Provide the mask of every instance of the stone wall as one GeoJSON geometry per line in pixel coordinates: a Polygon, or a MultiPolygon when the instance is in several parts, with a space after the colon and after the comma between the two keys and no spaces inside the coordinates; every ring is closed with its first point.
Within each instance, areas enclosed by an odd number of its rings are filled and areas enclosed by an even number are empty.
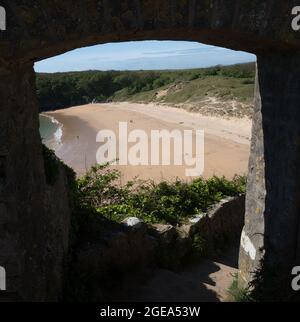
{"type": "Polygon", "coordinates": [[[204,244],[204,254],[207,256],[216,256],[216,254],[221,253],[224,245],[228,245],[232,243],[240,241],[241,232],[244,225],[245,203],[245,197],[243,195],[237,198],[227,198],[216,205],[205,215],[200,217],[198,222],[196,218],[192,220],[192,224],[190,227],[190,235],[191,239],[196,233],[200,236],[204,244]]]}
{"type": "Polygon", "coordinates": [[[205,257],[215,258],[231,245],[239,243],[241,232],[244,224],[245,196],[224,199],[206,213],[189,219],[186,224],[177,227],[161,224],[149,225],[136,218],[126,218],[121,226],[106,231],[105,236],[85,242],[78,247],[74,255],[74,260],[71,264],[71,279],[69,283],[70,288],[68,292],[69,300],[94,301],[115,300],[109,296],[116,290],[122,287],[122,283],[129,275],[133,275],[137,279],[144,273],[156,267],[174,270],[179,270],[190,261],[196,258],[205,257]],[[74,293],[79,297],[74,299],[74,293]]]}
{"type": "Polygon", "coordinates": [[[173,40],[191,40],[256,53],[267,50],[282,50],[300,48],[300,34],[291,30],[291,10],[296,5],[294,0],[230,0],[121,0],[92,0],[88,1],[74,0],[55,1],[45,0],[28,0],[20,2],[8,0],[2,0],[1,4],[7,11],[7,31],[0,33],[0,57],[5,61],[35,61],[80,47],[95,44],[117,41],[160,39],[173,40]]]}
{"type": "Polygon", "coordinates": [[[300,179],[300,126],[300,110],[299,106],[300,98],[300,83],[298,78],[300,74],[299,52],[285,54],[276,52],[271,56],[266,54],[258,56],[258,68],[256,86],[254,123],[247,191],[245,227],[243,233],[240,261],[240,284],[246,286],[261,269],[260,283],[265,286],[260,289],[261,297],[268,299],[287,299],[292,296],[291,281],[293,277],[291,273],[294,266],[299,266],[300,260],[300,179]]]}
{"type": "Polygon", "coordinates": [[[0,85],[1,109],[0,126],[1,130],[0,135],[0,265],[6,269],[7,291],[17,292],[21,298],[28,300],[57,300],[61,295],[63,256],[68,247],[69,213],[68,197],[66,186],[66,178],[62,168],[56,183],[52,186],[47,185],[46,181],[42,148],[38,128],[38,108],[35,93],[35,76],[32,63],[3,66],[0,69],[0,76],[3,80],[0,85]]]}

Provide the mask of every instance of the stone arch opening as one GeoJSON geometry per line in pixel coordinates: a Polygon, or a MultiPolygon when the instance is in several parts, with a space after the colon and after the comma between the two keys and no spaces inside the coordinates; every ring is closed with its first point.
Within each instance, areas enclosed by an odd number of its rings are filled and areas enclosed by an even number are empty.
{"type": "Polygon", "coordinates": [[[246,209],[245,239],[257,252],[247,252],[248,247],[241,248],[240,265],[240,280],[242,285],[247,285],[253,278],[253,272],[263,269],[268,272],[265,278],[277,281],[263,285],[274,285],[267,293],[283,298],[290,293],[291,267],[296,266],[300,259],[299,244],[300,183],[299,162],[299,127],[300,117],[298,105],[300,98],[299,65],[300,34],[291,28],[293,1],[234,1],[159,1],[138,0],[134,1],[91,1],[87,2],[66,0],[55,4],[45,0],[36,5],[13,3],[7,0],[2,2],[7,14],[7,30],[0,33],[0,85],[1,110],[0,157],[0,205],[4,204],[6,210],[0,213],[1,222],[6,220],[7,234],[1,235],[0,252],[8,262],[19,263],[15,273],[15,285],[24,299],[31,300],[56,299],[60,297],[62,281],[61,275],[63,258],[68,248],[69,209],[63,175],[54,190],[46,186],[38,127],[38,112],[35,93],[33,62],[82,46],[115,41],[151,39],[190,40],[251,52],[257,55],[257,71],[253,133],[249,170],[246,209]],[[48,249],[47,256],[42,256],[45,243],[48,249]],[[60,231],[52,227],[61,227],[60,231]],[[60,190],[60,198],[56,197],[60,190]]]}
{"type": "MultiPolygon", "coordinates": [[[[84,174],[93,164],[92,160],[89,157],[90,155],[94,157],[96,154],[97,149],[95,148],[92,153],[91,149],[91,145],[95,142],[96,133],[92,138],[92,142],[88,144],[89,148],[86,153],[81,153],[84,157],[85,158],[81,158],[79,150],[78,151],[77,146],[79,149],[83,147],[86,143],[90,142],[89,138],[88,138],[83,142],[82,142],[83,138],[82,131],[81,133],[79,128],[77,134],[76,132],[77,140],[75,140],[79,143],[75,146],[73,146],[73,152],[69,149],[72,154],[72,158],[68,158],[68,156],[61,151],[62,152],[57,155],[62,158],[62,160],[74,169],[78,174],[78,169],[81,173],[80,168],[82,168],[83,168],[84,174]],[[81,159],[82,167],[78,164],[78,159],[81,159]]],[[[239,210],[243,208],[243,202],[240,203],[236,203],[237,209],[238,210],[234,213],[236,214],[240,214],[235,217],[236,218],[237,218],[235,227],[231,229],[231,238],[234,239],[234,244],[238,245],[238,239],[240,235],[243,223],[242,216],[242,211],[239,210]]],[[[54,114],[50,112],[50,115],[54,117],[55,118],[63,124],[63,132],[68,132],[68,125],[67,118],[69,117],[71,121],[73,117],[76,116],[76,108],[69,110],[70,114],[68,112],[68,108],[72,105],[67,105],[69,106],[65,106],[65,108],[62,112],[64,116],[60,119],[61,115],[59,110],[54,112],[54,114]],[[64,121],[65,119],[66,123],[64,125],[64,121]]],[[[131,174],[132,172],[132,180],[135,176],[139,175],[139,178],[147,180],[148,179],[153,179],[157,180],[157,177],[162,180],[164,180],[160,177],[162,176],[160,170],[158,174],[152,170],[156,167],[151,167],[152,169],[147,169],[147,167],[144,168],[142,173],[134,173],[134,168],[136,168],[137,167],[132,167],[131,174]],[[141,178],[141,175],[145,175],[146,176],[141,178]]],[[[111,106],[107,108],[107,113],[105,114],[110,114],[111,119],[117,122],[118,120],[116,113],[117,113],[115,110],[113,115],[110,111],[114,108],[111,106]]],[[[92,104],[88,104],[84,108],[80,108],[80,111],[79,120],[82,116],[87,123],[87,118],[83,117],[84,113],[84,110],[88,110],[90,107],[93,108],[92,104]]],[[[93,114],[94,126],[96,126],[96,119],[102,119],[100,118],[104,116],[103,114],[98,114],[96,109],[95,111],[94,109],[93,114]]],[[[232,257],[232,266],[236,267],[236,264],[238,260],[237,256],[237,252],[231,252],[233,253],[232,257]]],[[[111,129],[111,125],[108,119],[104,117],[105,121],[105,129],[111,129]]],[[[136,117],[133,117],[134,121],[134,123],[133,127],[137,129],[143,129],[136,121],[136,117]]],[[[54,67],[57,63],[57,67],[58,69],[60,65],[58,60],[59,56],[53,61],[53,65],[54,67]]],[[[208,66],[206,67],[211,67],[218,64],[218,63],[222,64],[218,60],[216,63],[208,66]]],[[[174,171],[176,171],[176,166],[175,169],[173,167],[173,175],[170,179],[174,179],[175,176],[174,171]]],[[[244,172],[239,174],[246,174],[247,170],[247,166],[245,164],[244,172]]],[[[121,173],[123,176],[125,171],[124,167],[121,167],[121,173]]],[[[166,45],[164,49],[164,50],[169,51],[170,51],[170,47],[166,45]]],[[[99,128],[97,127],[98,131],[101,127],[103,124],[103,119],[101,122],[102,124],[99,124],[99,128]]],[[[236,167],[233,171],[232,176],[237,173],[236,172],[236,167]]],[[[210,247],[212,248],[211,253],[212,254],[214,250],[212,250],[218,248],[216,247],[210,247]]],[[[126,253],[126,246],[123,245],[124,249],[124,253],[126,253]]],[[[120,46],[119,45],[118,50],[122,51],[122,47],[120,46]]],[[[101,106],[97,106],[100,110],[100,108],[104,109],[105,107],[101,106]]],[[[100,144],[101,143],[95,143],[98,147],[99,149],[100,144]]],[[[160,127],[164,126],[163,125],[161,120],[160,123],[160,127]]],[[[145,254],[148,250],[145,245],[145,254]]],[[[179,253],[178,260],[179,262],[181,259],[179,253]]],[[[173,125],[176,129],[178,125],[174,124],[173,125]]],[[[166,173],[164,173],[164,179],[169,180],[165,177],[166,173]]],[[[155,125],[152,124],[154,130],[155,129],[156,129],[155,125]]],[[[122,120],[122,111],[120,111],[121,118],[122,120]]],[[[123,178],[125,177],[122,178],[122,183],[125,183],[123,178]]],[[[208,163],[213,161],[211,160],[210,160],[206,162],[208,163]]],[[[80,105],[85,104],[87,103],[83,103],[81,104],[77,104],[80,105]]],[[[246,158],[248,162],[248,154],[246,158]]],[[[107,257],[108,259],[109,257],[109,251],[107,257]]],[[[135,69],[140,70],[140,67],[135,69]]],[[[230,131],[234,130],[231,127],[230,131]]],[[[90,68],[83,68],[89,70],[90,68]]],[[[150,126],[149,122],[148,124],[148,128],[150,126]]],[[[239,159],[238,158],[235,154],[236,159],[239,159]]],[[[116,262],[116,267],[118,267],[118,265],[116,262]]],[[[124,272],[126,272],[126,270],[124,267],[124,272]]],[[[180,179],[184,180],[185,178],[184,179],[180,177],[180,179]]],[[[225,234],[226,234],[226,230],[224,229],[225,234]]],[[[206,48],[206,49],[208,53],[208,48],[206,48]]],[[[90,103],[94,100],[92,100],[88,103],[90,103]]],[[[117,109],[117,106],[115,106],[115,109],[117,109]]],[[[58,108],[54,108],[55,111],[58,108]]],[[[173,113],[170,110],[169,113],[173,113]]],[[[235,158],[233,157],[232,157],[233,161],[235,158]]],[[[224,169],[220,169],[221,172],[224,169]]],[[[209,247],[210,246],[205,247],[208,249],[209,247]]],[[[98,54],[100,54],[100,49],[98,54]]],[[[253,91],[252,95],[253,93],[254,95],[254,89],[253,91]]],[[[178,176],[176,172],[176,177],[178,176]]],[[[221,235],[221,232],[218,233],[221,235]]],[[[126,242],[123,243],[126,245],[126,242]]],[[[175,115],[175,111],[174,109],[174,113],[175,115]]],[[[164,169],[166,168],[168,167],[164,167],[164,169]]],[[[223,175],[223,173],[219,175],[223,175]]],[[[127,256],[128,258],[131,256],[127,256]]],[[[85,49],[84,52],[86,53],[85,49]]],[[[75,88],[77,88],[76,85],[75,88]]],[[[142,114],[139,115],[142,116],[142,114]]],[[[67,148],[66,145],[65,148],[67,148]]],[[[93,161],[96,162],[96,160],[93,161]]],[[[123,260],[122,257],[121,260],[123,260]]],[[[95,105],[94,108],[96,107],[95,105]]],[[[195,121],[194,119],[193,122],[195,121]]],[[[249,135],[250,137],[250,132],[249,135]]],[[[230,150],[225,150],[228,151],[230,150]]],[[[212,173],[210,176],[211,177],[212,173]]]]}
{"type": "MultiPolygon", "coordinates": [[[[87,169],[88,169],[93,165],[97,163],[95,156],[98,148],[100,147],[100,143],[94,142],[95,140],[93,136],[93,143],[92,145],[94,150],[91,149],[90,144],[87,150],[83,153],[80,151],[81,147],[85,143],[79,144],[78,142],[78,148],[76,151],[76,146],[71,145],[74,149],[74,154],[77,157],[70,157],[64,154],[62,150],[58,149],[61,153],[57,155],[68,165],[72,167],[77,173],[81,175],[85,173],[87,169]],[[82,156],[78,156],[81,152],[82,156]]],[[[197,45],[205,47],[198,47],[205,53],[211,51],[211,54],[215,56],[215,59],[213,63],[207,62],[204,66],[200,66],[195,63],[190,69],[199,67],[199,71],[202,68],[214,69],[218,69],[220,64],[220,66],[228,64],[224,56],[234,55],[234,52],[218,46],[219,47],[206,46],[197,42],[197,45]],[[217,50],[224,50],[221,55],[217,50]],[[212,51],[212,48],[215,48],[216,51],[212,51]]],[[[150,66],[150,64],[148,68],[140,68],[138,64],[142,61],[146,61],[146,58],[141,58],[137,63],[137,67],[132,68],[132,67],[128,70],[124,67],[111,68],[111,65],[103,65],[105,66],[104,70],[101,70],[101,66],[98,70],[104,73],[109,73],[113,72],[113,73],[138,72],[145,72],[151,74],[151,73],[155,74],[155,72],[159,73],[161,71],[162,72],[170,70],[176,71],[176,68],[167,66],[165,68],[159,67],[161,68],[154,68],[150,66]]],[[[243,155],[242,159],[247,161],[243,163],[245,166],[241,171],[242,166],[240,164],[236,165],[237,170],[233,167],[227,170],[226,166],[224,170],[223,168],[216,172],[217,167],[215,165],[215,168],[205,172],[205,179],[211,177],[215,174],[219,176],[225,175],[228,179],[232,179],[235,174],[240,175],[247,175],[247,167],[245,164],[248,162],[248,156],[246,152],[247,151],[243,151],[243,155]],[[245,159],[243,157],[246,155],[245,159]],[[221,171],[225,171],[224,173],[221,171]]],[[[94,98],[91,96],[88,101],[79,101],[74,103],[70,102],[64,104],[58,103],[60,104],[55,106],[56,102],[48,103],[42,106],[44,110],[50,112],[49,116],[55,118],[55,114],[51,113],[51,109],[60,111],[59,110],[63,108],[67,108],[71,106],[76,106],[94,103],[103,103],[107,102],[106,99],[110,97],[105,97],[103,101],[97,101],[97,97],[94,98]]],[[[249,58],[245,56],[239,56],[237,55],[235,59],[238,61],[233,60],[232,65],[236,64],[249,62],[253,57],[249,55],[249,58]]],[[[55,68],[56,64],[58,69],[62,67],[61,63],[60,56],[56,56],[51,64],[51,68],[55,68]]],[[[174,41],[166,44],[162,41],[157,43],[161,43],[161,46],[164,46],[164,51],[169,51],[169,46],[174,46],[180,42],[174,41]]],[[[116,50],[122,52],[122,46],[126,47],[127,43],[121,42],[119,43],[114,43],[113,45],[118,46],[116,50]]],[[[90,71],[94,72],[94,69],[97,73],[98,68],[89,68],[91,67],[81,68],[82,64],[79,68],[79,72],[82,71],[90,71]]],[[[66,57],[65,59],[69,59],[67,57],[71,57],[72,60],[73,55],[79,55],[80,51],[80,47],[78,51],[70,52],[66,53],[71,56],[66,56],[62,55],[62,57],[66,57]]],[[[148,179],[152,178],[150,169],[149,177],[146,177],[142,174],[148,169],[144,168],[143,172],[134,174],[142,177],[140,178],[148,179]]],[[[85,47],[81,48],[86,56],[88,50],[94,47],[85,47]]],[[[148,42],[139,41],[134,42],[129,42],[132,43],[139,44],[145,46],[148,42]]],[[[101,55],[101,50],[105,48],[101,47],[97,47],[97,54],[101,55]]],[[[162,179],[161,171],[159,174],[154,174],[157,176],[153,179],[162,179]]],[[[214,158],[208,158],[206,165],[210,165],[214,158]]],[[[72,70],[68,70],[69,67],[63,66],[63,71],[72,72],[72,70]]],[[[78,129],[78,133],[76,134],[77,140],[81,139],[80,131],[78,129]]],[[[252,97],[254,94],[254,89],[252,94],[251,91],[251,97],[250,101],[251,107],[248,109],[252,109],[252,97]]],[[[65,117],[69,117],[71,118],[75,116],[67,113],[65,117]]],[[[184,180],[189,177],[182,177],[180,172],[179,178],[184,180]]],[[[161,102],[157,101],[156,104],[168,104],[161,101],[161,102]]],[[[241,142],[243,144],[248,143],[246,138],[245,140],[241,142]]],[[[250,132],[244,135],[246,136],[251,137],[250,132]]],[[[229,147],[226,147],[228,149],[224,152],[228,155],[229,147]]],[[[176,176],[174,174],[172,178],[170,173],[167,174],[170,175],[170,180],[176,176]]],[[[159,86],[153,90],[159,91],[160,87],[159,86]]],[[[232,132],[232,128],[230,130],[226,129],[223,131],[232,132]]],[[[195,43],[191,43],[195,51],[195,43]]],[[[133,173],[129,180],[132,180],[134,177],[133,173]]],[[[88,61],[88,58],[84,57],[84,61],[88,61]]],[[[201,58],[199,58],[198,64],[201,63],[201,58]]],[[[63,124],[64,116],[63,115],[61,123],[63,124]]],[[[60,121],[60,115],[56,115],[58,116],[58,121],[60,121]]],[[[246,54],[245,52],[241,53],[240,51],[240,55],[246,54]]],[[[161,63],[160,66],[164,66],[165,63],[161,63]]],[[[174,122],[174,128],[176,128],[176,122],[174,122]]],[[[119,88],[114,91],[118,92],[120,90],[119,88]]],[[[77,65],[74,71],[77,72],[77,65]]],[[[169,180],[169,177],[165,177],[165,179],[169,180]]],[[[179,69],[183,68],[179,68],[177,73],[180,73],[179,69]]],[[[142,91],[151,91],[145,89],[142,91]]],[[[49,67],[49,59],[48,61],[48,69],[49,67]]],[[[96,117],[101,117],[101,114],[96,117]]],[[[46,71],[41,70],[42,73],[46,71]]],[[[184,82],[179,80],[178,80],[178,82],[184,82]]],[[[152,117],[156,117],[153,114],[152,117]]],[[[231,160],[230,162],[227,164],[231,164],[231,160]]],[[[101,65],[99,62],[99,67],[101,65]]],[[[248,77],[244,76],[246,80],[246,78],[248,77]]],[[[149,119],[151,116],[149,114],[149,119]]],[[[52,71],[55,73],[55,70],[52,71]]],[[[98,131],[101,128],[99,127],[98,131]]],[[[170,157],[173,158],[173,155],[170,157]]],[[[234,157],[231,158],[234,160],[234,157]]],[[[189,68],[185,68],[188,70],[189,68]]],[[[167,86],[169,85],[171,84],[167,84],[167,86]]],[[[178,120],[178,124],[180,123],[178,120]]],[[[155,127],[152,129],[156,129],[155,127]]],[[[148,133],[150,137],[150,133],[148,133]]],[[[122,64],[125,66],[127,65],[122,64]]],[[[248,86],[249,84],[245,85],[248,86]]],[[[119,168],[122,169],[122,167],[119,168]]],[[[185,122],[180,122],[183,123],[185,122]]],[[[195,128],[195,123],[194,126],[195,128]]],[[[221,157],[221,152],[220,155],[221,157]]],[[[118,159],[118,154],[117,157],[118,159]]],[[[252,87],[251,90],[252,91],[252,87]]]]}

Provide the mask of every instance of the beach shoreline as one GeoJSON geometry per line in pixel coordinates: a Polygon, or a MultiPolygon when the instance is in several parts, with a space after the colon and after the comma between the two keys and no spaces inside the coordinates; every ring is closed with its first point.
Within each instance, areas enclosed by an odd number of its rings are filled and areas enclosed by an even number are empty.
{"type": "MultiPolygon", "coordinates": [[[[101,144],[96,142],[96,136],[99,130],[108,129],[118,133],[118,122],[127,122],[129,130],[141,129],[148,133],[152,130],[165,130],[203,129],[205,133],[205,169],[203,177],[208,178],[214,175],[221,176],[231,179],[235,174],[242,175],[247,173],[250,150],[251,120],[247,119],[223,119],[219,117],[210,117],[195,113],[191,113],[181,109],[153,104],[120,103],[88,104],[45,113],[47,115],[54,118],[63,125],[62,144],[56,151],[57,155],[80,175],[84,174],[90,167],[96,163],[96,153],[101,144]]],[[[181,166],[170,165],[166,166],[152,166],[113,166],[122,172],[122,181],[126,182],[137,177],[141,179],[151,179],[155,181],[181,179],[190,181],[193,177],[186,177],[185,170],[185,165],[181,166]]]]}
{"type": "Polygon", "coordinates": [[[61,146],[62,142],[63,128],[63,124],[61,123],[56,119],[52,116],[45,113],[41,113],[39,117],[40,119],[40,133],[43,143],[47,145],[50,149],[56,150],[61,146]]]}

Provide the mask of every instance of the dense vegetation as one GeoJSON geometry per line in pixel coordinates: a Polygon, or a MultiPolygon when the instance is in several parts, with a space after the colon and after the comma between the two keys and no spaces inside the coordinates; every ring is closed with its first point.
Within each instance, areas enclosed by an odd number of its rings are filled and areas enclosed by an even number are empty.
{"type": "Polygon", "coordinates": [[[253,93],[255,68],[253,63],[229,66],[217,66],[209,68],[187,70],[167,71],[108,71],[104,72],[100,71],[92,71],[46,74],[37,74],[37,94],[40,107],[42,111],[62,108],[66,107],[94,102],[123,101],[129,100],[146,102],[156,100],[164,101],[168,103],[179,103],[189,101],[196,101],[208,95],[220,97],[222,99],[234,99],[246,101],[252,98],[253,93]],[[156,97],[157,91],[167,89],[172,85],[177,88],[170,93],[165,97],[156,97]]]}
{"type": "Polygon", "coordinates": [[[107,163],[106,165],[92,167],[85,176],[77,180],[78,188],[78,194],[77,199],[81,208],[87,209],[96,216],[104,217],[113,221],[120,222],[127,217],[134,216],[140,218],[149,223],[169,223],[175,225],[181,223],[188,217],[207,211],[208,208],[226,196],[234,196],[239,194],[245,192],[245,178],[237,176],[231,181],[224,178],[213,177],[208,180],[198,178],[189,183],[178,180],[171,182],[164,181],[157,184],[151,181],[130,182],[120,187],[119,181],[120,173],[116,170],[112,170],[107,163]]]}

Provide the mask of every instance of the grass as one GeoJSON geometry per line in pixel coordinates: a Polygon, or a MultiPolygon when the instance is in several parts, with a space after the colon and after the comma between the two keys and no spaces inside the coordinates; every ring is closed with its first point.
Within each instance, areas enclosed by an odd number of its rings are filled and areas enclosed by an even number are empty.
{"type": "MultiPolygon", "coordinates": [[[[122,100],[139,101],[150,102],[156,100],[160,102],[176,104],[183,103],[196,103],[209,97],[219,98],[221,100],[237,100],[241,102],[250,103],[252,99],[254,91],[254,85],[253,80],[247,78],[247,82],[243,79],[230,78],[219,76],[207,76],[188,82],[178,83],[180,88],[176,90],[171,90],[166,95],[161,98],[156,99],[156,94],[158,90],[154,90],[140,93],[130,96],[124,94],[115,97],[116,100],[122,100]]],[[[170,85],[159,88],[160,91],[170,88],[170,85]]]]}
{"type": "Polygon", "coordinates": [[[228,293],[231,299],[236,302],[250,302],[251,300],[251,298],[248,290],[240,288],[238,285],[238,275],[236,274],[235,273],[233,281],[228,291],[228,293]]]}
{"type": "Polygon", "coordinates": [[[196,78],[191,80],[181,79],[152,90],[141,91],[133,94],[126,88],[119,91],[114,94],[111,99],[113,101],[126,101],[140,103],[153,103],[164,104],[184,108],[190,111],[197,112],[207,115],[215,115],[233,117],[251,117],[252,111],[254,88],[254,80],[252,77],[246,78],[238,78],[219,75],[201,75],[196,78]]]}

